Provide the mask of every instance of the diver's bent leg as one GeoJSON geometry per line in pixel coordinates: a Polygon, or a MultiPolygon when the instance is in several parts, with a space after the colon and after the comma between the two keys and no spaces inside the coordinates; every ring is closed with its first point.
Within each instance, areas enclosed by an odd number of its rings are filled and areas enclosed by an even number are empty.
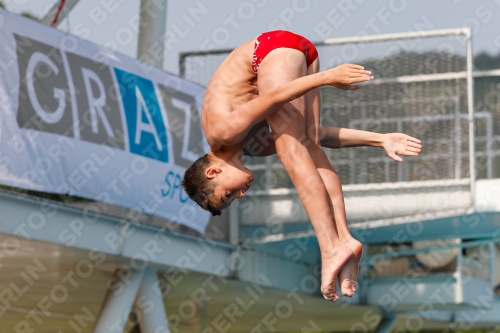
{"type": "MultiPolygon", "coordinates": [[[[330,198],[330,205],[335,225],[340,241],[350,247],[353,252],[353,257],[341,270],[339,274],[339,284],[342,294],[346,296],[350,297],[355,293],[358,268],[358,264],[361,257],[362,249],[362,244],[353,238],[348,229],[343,194],[340,179],[331,164],[319,143],[319,135],[321,104],[319,88],[315,88],[306,94],[306,130],[310,143],[309,150],[319,173],[324,183],[330,198]]],[[[319,59],[317,59],[308,67],[308,74],[312,74],[319,71],[319,59]]]]}
{"type": "MultiPolygon", "coordinates": [[[[321,290],[325,298],[332,300],[338,299],[336,288],[336,277],[340,270],[352,257],[352,251],[345,245],[340,242],[335,228],[330,205],[330,198],[322,179],[310,154],[307,147],[308,143],[305,133],[305,120],[304,116],[305,102],[305,97],[300,97],[285,105],[279,110],[267,118],[268,122],[272,129],[278,156],[296,188],[299,197],[311,221],[316,232],[322,256],[322,279],[321,290]]],[[[260,95],[271,92],[281,85],[306,74],[306,67],[304,55],[299,51],[288,49],[276,49],[267,55],[260,65],[258,76],[258,86],[260,95]]]]}

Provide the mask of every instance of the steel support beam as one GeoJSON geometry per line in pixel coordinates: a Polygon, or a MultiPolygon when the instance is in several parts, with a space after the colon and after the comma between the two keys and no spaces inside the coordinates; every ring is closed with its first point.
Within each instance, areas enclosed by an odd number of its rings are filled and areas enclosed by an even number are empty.
{"type": "Polygon", "coordinates": [[[156,272],[156,268],[152,266],[148,266],[145,271],[142,281],[139,287],[137,298],[135,305],[136,312],[138,315],[141,333],[168,333],[169,331],[167,318],[162,296],[162,292],[160,291],[156,272]]]}
{"type": "Polygon", "coordinates": [[[98,208],[99,203],[90,202],[86,209],[73,208],[58,202],[18,195],[4,191],[0,191],[0,232],[20,237],[59,244],[91,251],[98,251],[107,254],[135,260],[140,258],[144,261],[159,267],[163,266],[183,268],[206,274],[223,275],[228,262],[229,256],[235,246],[229,244],[169,231],[161,228],[143,225],[108,215],[101,209],[94,213],[91,207],[98,208]]]}
{"type": "Polygon", "coordinates": [[[151,65],[161,69],[163,68],[164,46],[164,38],[166,26],[167,4],[167,0],[141,0],[139,31],[137,59],[151,65]]]}
{"type": "MultiPolygon", "coordinates": [[[[132,308],[138,290],[142,280],[144,271],[137,271],[133,270],[131,274],[126,288],[122,288],[111,286],[109,289],[100,314],[93,331],[95,333],[123,332],[129,314],[132,308]]],[[[118,270],[115,274],[115,284],[122,284],[123,282],[117,275],[118,270]]]]}
{"type": "Polygon", "coordinates": [[[491,309],[476,309],[456,311],[454,316],[455,322],[460,323],[466,324],[470,325],[471,322],[479,326],[480,325],[487,326],[485,325],[495,326],[499,324],[500,320],[499,313],[500,315],[500,299],[496,298],[493,303],[491,309]]]}

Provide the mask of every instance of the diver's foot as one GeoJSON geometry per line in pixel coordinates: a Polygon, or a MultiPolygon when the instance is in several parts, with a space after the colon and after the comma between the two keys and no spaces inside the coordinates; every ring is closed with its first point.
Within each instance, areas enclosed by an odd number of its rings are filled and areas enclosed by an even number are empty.
{"type": "Polygon", "coordinates": [[[362,244],[354,238],[350,237],[345,240],[341,242],[349,248],[350,248],[352,252],[352,256],[350,259],[341,269],[338,276],[339,284],[342,294],[347,297],[352,297],[356,291],[356,287],[358,271],[358,267],[359,263],[362,253],[362,244]]]}
{"type": "Polygon", "coordinates": [[[324,252],[327,252],[322,254],[321,288],[321,291],[325,299],[332,301],[339,299],[336,288],[337,282],[337,276],[341,270],[353,257],[353,252],[346,244],[342,244],[332,249],[324,252]]]}

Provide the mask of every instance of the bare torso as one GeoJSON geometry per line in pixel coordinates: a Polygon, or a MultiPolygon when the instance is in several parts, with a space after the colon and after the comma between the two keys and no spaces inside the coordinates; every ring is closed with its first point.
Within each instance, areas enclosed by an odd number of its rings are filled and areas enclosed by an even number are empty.
{"type": "Polygon", "coordinates": [[[231,112],[242,105],[258,97],[257,76],[252,70],[251,65],[254,48],[255,38],[234,49],[218,68],[212,77],[207,87],[203,101],[202,112],[202,127],[206,138],[213,152],[225,150],[241,150],[250,137],[255,133],[259,126],[255,126],[241,142],[234,146],[224,146],[219,144],[214,129],[218,122],[231,112]]]}

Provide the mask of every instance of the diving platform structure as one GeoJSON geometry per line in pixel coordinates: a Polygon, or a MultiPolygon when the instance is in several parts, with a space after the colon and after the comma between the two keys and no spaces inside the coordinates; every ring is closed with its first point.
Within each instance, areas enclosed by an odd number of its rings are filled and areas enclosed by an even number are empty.
{"type": "MultiPolygon", "coordinates": [[[[422,218],[412,221],[391,221],[385,224],[380,221],[353,224],[353,234],[362,236],[367,251],[363,258],[356,296],[333,304],[323,300],[319,291],[320,256],[315,235],[308,230],[280,233],[260,232],[268,236],[243,239],[237,244],[177,232],[127,219],[128,210],[110,207],[114,217],[82,203],[75,206],[4,192],[0,193],[1,225],[3,253],[0,264],[10,272],[3,275],[5,286],[0,293],[4,323],[18,330],[37,327],[36,314],[45,324],[47,320],[58,322],[59,327],[79,327],[82,331],[101,332],[113,327],[118,331],[132,332],[134,319],[128,316],[133,307],[138,314],[146,310],[143,304],[154,304],[141,315],[143,326],[147,323],[155,329],[170,326],[170,331],[186,331],[229,326],[235,331],[251,330],[260,325],[262,331],[273,331],[267,325],[290,332],[295,327],[318,327],[322,330],[349,330],[356,321],[369,311],[371,319],[364,323],[370,332],[390,323],[415,327],[441,327],[446,324],[479,326],[496,325],[498,319],[496,313],[500,300],[494,292],[500,281],[500,265],[496,244],[500,243],[500,209],[498,202],[489,199],[500,187],[500,179],[478,181],[478,210],[445,216],[422,218]],[[370,251],[371,247],[403,241],[408,242],[435,239],[441,242],[425,247],[390,252],[370,251]],[[45,314],[40,299],[52,296],[58,289],[67,292],[65,306],[52,305],[50,315],[45,314]],[[429,255],[423,262],[450,257],[450,250],[453,254],[447,265],[436,270],[415,263],[414,257],[423,254],[429,255]],[[23,293],[29,283],[35,292],[23,293]],[[476,248],[476,256],[465,251],[471,248],[476,248]],[[459,240],[451,243],[445,239],[459,240]]],[[[211,222],[212,234],[221,236],[224,232],[211,222]]],[[[418,202],[418,192],[413,195],[418,202]]],[[[392,196],[388,189],[385,195],[392,196]]]]}

